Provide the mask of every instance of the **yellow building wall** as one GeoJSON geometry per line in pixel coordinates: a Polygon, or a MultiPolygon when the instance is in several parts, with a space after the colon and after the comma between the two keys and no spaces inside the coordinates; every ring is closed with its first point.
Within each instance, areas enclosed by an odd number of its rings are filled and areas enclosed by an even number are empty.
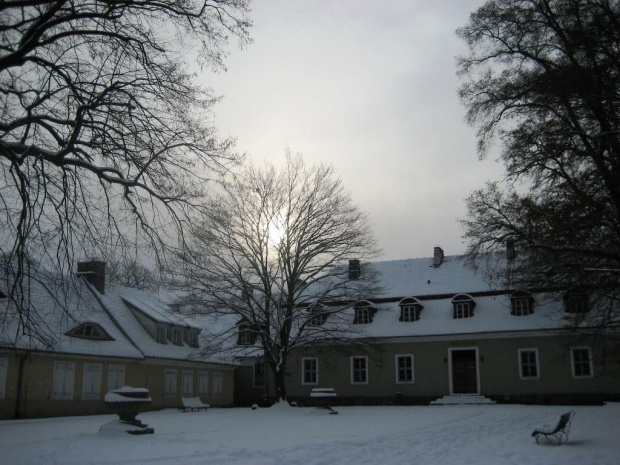
{"type": "Polygon", "coordinates": [[[193,396],[199,396],[199,387],[198,372],[208,373],[208,394],[200,396],[203,401],[214,407],[229,407],[233,405],[234,382],[234,368],[230,366],[221,366],[192,362],[137,360],[70,356],[59,354],[49,354],[0,352],[0,357],[7,358],[8,363],[4,398],[0,399],[0,419],[21,418],[32,418],[58,416],[100,414],[112,413],[105,407],[103,399],[108,388],[109,365],[125,365],[125,386],[149,388],[152,403],[150,409],[177,408],[181,407],[182,385],[182,371],[191,371],[193,375],[193,396]],[[53,399],[54,367],[55,362],[72,362],[74,366],[73,394],[71,400],[53,399]],[[101,393],[98,399],[83,399],[84,364],[94,364],[102,365],[101,393]],[[166,370],[177,370],[177,383],[176,396],[164,396],[164,374],[166,370]],[[213,373],[222,373],[222,395],[215,395],[213,391],[213,373]],[[16,395],[18,390],[20,357],[23,357],[21,396],[16,395]],[[19,397],[19,408],[16,406],[19,397]]]}

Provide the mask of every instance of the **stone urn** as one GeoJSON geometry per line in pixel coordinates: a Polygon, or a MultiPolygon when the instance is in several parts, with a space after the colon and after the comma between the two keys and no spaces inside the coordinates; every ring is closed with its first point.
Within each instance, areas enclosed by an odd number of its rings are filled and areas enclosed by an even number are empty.
{"type": "Polygon", "coordinates": [[[126,386],[109,392],[104,396],[104,403],[108,408],[119,416],[119,421],[115,422],[134,427],[125,430],[131,434],[152,434],[154,431],[135,417],[140,413],[148,409],[152,402],[152,400],[149,395],[149,390],[145,388],[135,388],[126,386]]]}

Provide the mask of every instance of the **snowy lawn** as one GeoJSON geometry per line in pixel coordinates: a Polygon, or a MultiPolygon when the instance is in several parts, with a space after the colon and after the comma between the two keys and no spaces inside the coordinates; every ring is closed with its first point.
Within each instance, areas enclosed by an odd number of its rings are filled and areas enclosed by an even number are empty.
{"type": "Polygon", "coordinates": [[[100,425],[116,418],[112,415],[26,420],[0,421],[0,462],[7,464],[147,464],[175,465],[188,464],[356,464],[486,464],[501,465],[506,464],[617,465],[620,461],[620,404],[609,404],[602,407],[571,407],[576,411],[568,443],[561,446],[543,439],[538,446],[530,435],[534,426],[552,420],[568,407],[487,405],[475,406],[385,407],[340,407],[338,415],[330,415],[325,411],[308,408],[277,407],[269,409],[211,409],[206,412],[185,413],[171,410],[141,414],[139,418],[155,429],[155,435],[110,437],[98,434],[100,425]]]}

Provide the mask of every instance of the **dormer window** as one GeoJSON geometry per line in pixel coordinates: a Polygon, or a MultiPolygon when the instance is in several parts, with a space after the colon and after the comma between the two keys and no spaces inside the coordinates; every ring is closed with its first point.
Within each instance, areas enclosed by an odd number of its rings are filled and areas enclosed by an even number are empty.
{"type": "Polygon", "coordinates": [[[524,316],[529,315],[533,313],[533,303],[534,299],[530,293],[526,291],[516,291],[511,294],[510,298],[512,307],[511,311],[511,315],[518,316],[524,316]]]}
{"type": "Polygon", "coordinates": [[[459,294],[453,298],[452,302],[453,306],[453,318],[458,319],[469,318],[474,316],[474,312],[475,302],[472,297],[466,294],[459,294]]]}
{"type": "Polygon", "coordinates": [[[237,345],[252,345],[256,342],[258,335],[256,328],[252,325],[244,318],[237,324],[238,330],[238,334],[237,345]]]}
{"type": "Polygon", "coordinates": [[[241,345],[251,345],[252,343],[253,336],[251,331],[247,328],[240,328],[239,331],[238,340],[238,344],[241,345]]]}
{"type": "Polygon", "coordinates": [[[175,327],[173,330],[173,341],[172,339],[173,344],[178,346],[182,346],[183,344],[182,332],[183,332],[182,328],[175,327]]]}
{"type": "Polygon", "coordinates": [[[569,293],[564,296],[565,311],[568,313],[587,313],[589,309],[588,304],[588,299],[586,294],[582,293],[569,293]]]}
{"type": "Polygon", "coordinates": [[[423,307],[417,299],[413,298],[407,298],[402,300],[399,304],[400,308],[400,316],[399,321],[404,322],[413,322],[419,320],[421,311],[423,307]]]}
{"type": "Polygon", "coordinates": [[[355,316],[353,324],[368,324],[372,323],[375,310],[372,306],[370,302],[366,301],[362,301],[355,305],[355,316]]]}
{"type": "Polygon", "coordinates": [[[198,336],[199,333],[198,330],[192,329],[189,332],[189,340],[188,345],[191,347],[195,348],[199,347],[198,336]]]}
{"type": "Polygon", "coordinates": [[[309,321],[308,319],[308,324],[311,326],[322,326],[327,321],[328,314],[325,310],[324,305],[318,304],[313,306],[308,310],[311,314],[309,321]]]}
{"type": "Polygon", "coordinates": [[[166,326],[160,325],[158,325],[156,329],[156,337],[155,339],[157,343],[163,344],[167,344],[167,330],[166,326]]]}
{"type": "Polygon", "coordinates": [[[84,323],[66,333],[68,336],[77,338],[95,340],[113,340],[101,326],[95,323],[84,323]]]}

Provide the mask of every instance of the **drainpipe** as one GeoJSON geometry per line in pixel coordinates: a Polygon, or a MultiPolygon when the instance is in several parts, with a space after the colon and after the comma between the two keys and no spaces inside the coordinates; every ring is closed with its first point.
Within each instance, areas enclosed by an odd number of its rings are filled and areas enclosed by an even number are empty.
{"type": "Polygon", "coordinates": [[[21,419],[22,389],[24,384],[24,369],[25,363],[29,356],[29,352],[22,354],[16,354],[16,356],[19,360],[18,377],[17,393],[16,397],[15,412],[15,419],[21,419]]]}

